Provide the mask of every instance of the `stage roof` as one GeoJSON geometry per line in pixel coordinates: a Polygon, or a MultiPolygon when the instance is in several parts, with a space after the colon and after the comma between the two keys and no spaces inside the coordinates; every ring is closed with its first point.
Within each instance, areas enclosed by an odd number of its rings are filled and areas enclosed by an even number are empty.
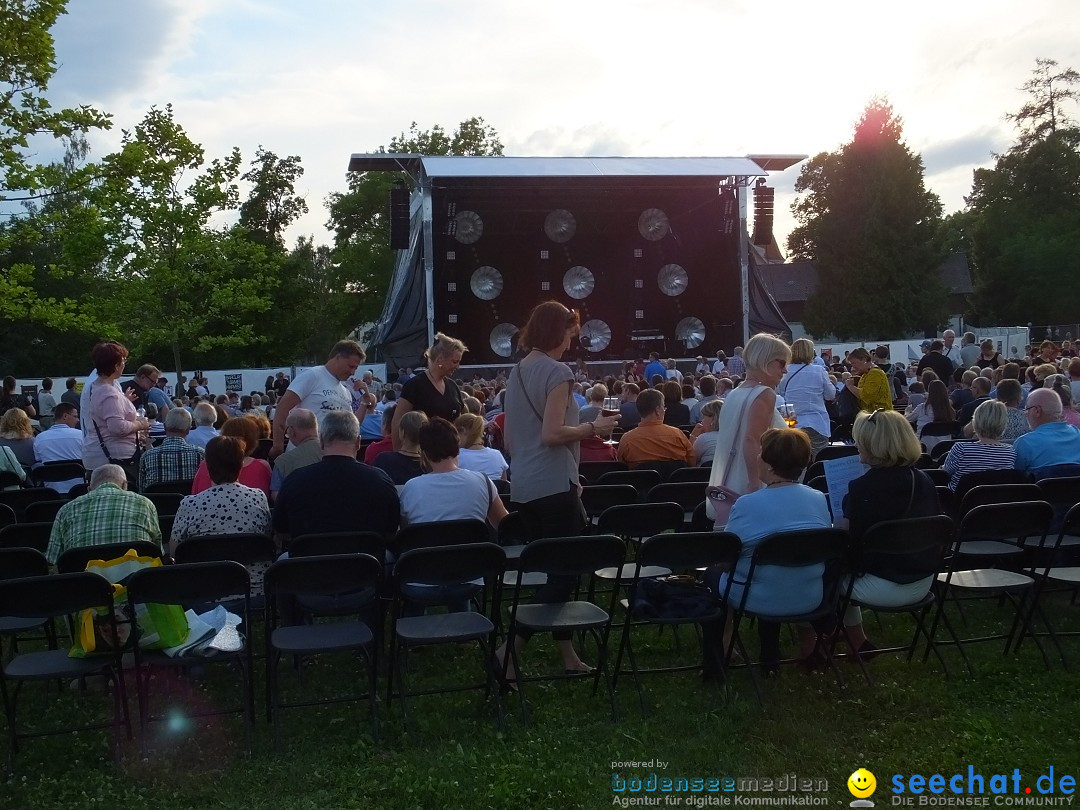
{"type": "Polygon", "coordinates": [[[765,176],[768,168],[777,169],[780,165],[762,166],[761,159],[791,160],[784,168],[803,158],[795,156],[717,157],[574,157],[424,156],[413,154],[376,153],[351,155],[348,171],[404,171],[415,175],[420,168],[429,178],[484,178],[537,177],[552,178],[657,177],[746,177],[765,176]]]}

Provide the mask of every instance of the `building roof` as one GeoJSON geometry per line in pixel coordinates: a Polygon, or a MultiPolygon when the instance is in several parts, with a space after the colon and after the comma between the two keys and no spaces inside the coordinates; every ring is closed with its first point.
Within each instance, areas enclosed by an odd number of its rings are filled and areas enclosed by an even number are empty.
{"type": "MultiPolygon", "coordinates": [[[[767,176],[766,169],[751,157],[516,157],[494,156],[426,156],[411,154],[378,153],[351,155],[348,171],[406,171],[414,175],[420,168],[430,178],[527,177],[563,178],[660,177],[691,177],[714,178],[767,176]]],[[[786,156],[759,156],[763,159],[771,157],[781,160],[786,156]]]]}
{"type": "MultiPolygon", "coordinates": [[[[805,302],[816,289],[818,281],[817,273],[812,262],[804,261],[785,263],[762,263],[757,265],[758,273],[777,303],[805,302]]],[[[966,253],[954,253],[947,257],[939,268],[939,277],[948,290],[950,295],[969,295],[973,290],[966,253]]]]}

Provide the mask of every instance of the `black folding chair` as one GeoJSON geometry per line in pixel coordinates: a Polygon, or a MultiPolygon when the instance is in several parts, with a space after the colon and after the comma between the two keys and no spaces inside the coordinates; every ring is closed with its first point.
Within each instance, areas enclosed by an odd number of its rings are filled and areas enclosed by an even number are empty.
{"type": "MultiPolygon", "coordinates": [[[[939,515],[881,522],[872,526],[852,549],[852,571],[842,604],[841,615],[848,606],[869,609],[879,613],[904,613],[910,615],[916,626],[912,640],[906,645],[876,649],[875,654],[905,652],[910,663],[921,638],[926,640],[928,651],[934,652],[947,676],[947,666],[924,622],[936,601],[932,586],[922,598],[905,605],[887,605],[864,598],[856,598],[853,593],[861,575],[872,574],[891,581],[916,582],[922,579],[934,579],[944,568],[944,557],[951,544],[954,528],[951,518],[939,515]]],[[[872,679],[860,655],[856,652],[847,629],[843,625],[843,633],[869,685],[872,679]]]]}
{"type": "Polygon", "coordinates": [[[229,559],[141,569],[130,576],[127,582],[128,601],[132,611],[140,604],[176,604],[190,608],[229,599],[230,611],[239,610],[240,623],[237,628],[240,649],[219,649],[211,656],[188,654],[170,656],[160,651],[144,650],[137,642],[134,646],[135,675],[139,707],[140,743],[145,756],[149,723],[168,718],[153,715],[150,709],[150,681],[154,671],[167,671],[211,664],[236,664],[240,670],[243,700],[240,706],[195,711],[191,717],[203,717],[237,713],[243,715],[248,751],[252,746],[254,706],[252,645],[246,635],[251,633],[250,584],[247,570],[238,562],[229,559]]]}
{"type": "MultiPolygon", "coordinates": [[[[408,698],[450,692],[484,689],[487,695],[498,689],[493,664],[493,656],[500,619],[500,580],[505,564],[505,555],[501,546],[486,542],[414,548],[403,553],[394,566],[394,597],[390,647],[390,676],[388,686],[388,708],[396,696],[401,699],[403,722],[409,725],[408,698]],[[479,648],[485,680],[481,683],[457,684],[437,688],[411,689],[408,653],[415,647],[442,644],[457,644],[475,641],[479,648]],[[485,590],[491,593],[488,610],[429,614],[418,616],[403,616],[407,598],[403,592],[404,585],[451,586],[482,577],[485,590]]],[[[496,701],[499,725],[503,727],[504,721],[501,703],[496,701]]]]}
{"type": "Polygon", "coordinates": [[[46,487],[51,483],[65,482],[73,479],[85,480],[86,471],[81,461],[54,461],[41,464],[32,468],[29,475],[34,487],[46,487]]]}
{"type": "MultiPolygon", "coordinates": [[[[821,622],[836,618],[842,593],[842,578],[848,572],[849,536],[845,529],[823,528],[774,533],[763,539],[753,551],[745,582],[736,582],[734,570],[729,577],[729,583],[742,585],[737,604],[733,604],[731,593],[726,594],[727,605],[735,610],[732,628],[732,644],[728,649],[725,664],[729,667],[732,654],[737,647],[746,661],[751,659],[741,638],[739,628],[744,617],[780,624],[821,622]],[[796,613],[778,613],[761,609],[755,610],[748,607],[758,569],[767,566],[783,569],[797,569],[819,565],[823,567],[820,600],[810,609],[796,613]]],[[[826,637],[826,633],[819,629],[812,657],[821,654],[824,664],[833,672],[839,687],[844,685],[843,676],[833,661],[831,646],[826,637]]],[[[748,669],[757,698],[761,701],[761,694],[752,665],[748,669]]]]}
{"type": "Polygon", "coordinates": [[[821,462],[851,456],[858,455],[858,448],[853,445],[831,445],[831,444],[821,449],[815,458],[815,462],[821,462]]]}
{"type": "Polygon", "coordinates": [[[585,479],[588,484],[593,484],[598,483],[601,476],[609,472],[622,471],[628,471],[626,464],[620,461],[584,461],[579,463],[578,469],[579,475],[585,479]]]}
{"type": "MultiPolygon", "coordinates": [[[[640,676],[644,674],[700,670],[706,664],[708,673],[727,683],[723,653],[720,647],[701,643],[702,663],[667,667],[639,668],[632,642],[632,627],[649,624],[662,626],[722,624],[726,614],[723,603],[717,598],[709,611],[690,615],[669,612],[663,615],[650,615],[641,603],[646,577],[640,575],[642,571],[654,566],[668,569],[681,574],[696,576],[698,569],[723,564],[732,569],[739,555],[741,543],[736,535],[725,532],[689,532],[657,535],[646,540],[639,550],[635,564],[635,575],[627,598],[620,601],[625,611],[623,628],[612,677],[612,688],[617,689],[625,650],[631,675],[638,693],[642,714],[647,714],[646,700],[640,676]]],[[[718,639],[723,635],[721,629],[712,634],[718,639]]]]}
{"type": "Polygon", "coordinates": [[[637,469],[604,473],[597,482],[604,485],[617,484],[629,484],[637,490],[641,498],[645,497],[651,488],[663,482],[663,478],[658,471],[647,469],[637,469]]]}
{"type": "MultiPolygon", "coordinates": [[[[280,709],[350,701],[367,700],[374,739],[378,740],[377,680],[380,644],[376,641],[379,635],[363,617],[369,605],[356,605],[355,619],[348,621],[315,622],[289,621],[287,617],[298,615],[292,605],[281,611],[281,602],[315,598],[344,601],[358,590],[379,593],[384,564],[382,559],[365,553],[345,553],[329,555],[294,557],[277,561],[267,570],[264,581],[266,600],[267,717],[271,725],[275,748],[279,747],[280,709]],[[317,700],[285,702],[281,698],[279,682],[279,665],[282,654],[307,657],[331,653],[350,653],[356,651],[363,656],[367,672],[367,691],[317,700]]],[[[377,611],[369,619],[380,623],[383,613],[377,611]]]]}
{"type": "Polygon", "coordinates": [[[6,526],[14,524],[17,522],[16,514],[12,508],[8,505],[0,504],[0,529],[6,526]]]}
{"type": "MultiPolygon", "coordinates": [[[[102,653],[74,659],[65,649],[53,649],[16,654],[0,668],[0,688],[7,718],[9,742],[8,751],[8,769],[12,772],[20,741],[33,737],[58,735],[103,728],[113,728],[115,743],[122,726],[131,738],[131,725],[128,713],[120,645],[102,653]],[[92,675],[103,675],[113,683],[113,715],[111,721],[46,730],[21,731],[17,721],[18,698],[24,683],[85,678],[92,675]]],[[[54,618],[77,614],[84,609],[101,609],[106,633],[117,638],[112,585],[102,577],[91,573],[75,573],[0,580],[0,615],[20,619],[54,618]]],[[[6,656],[0,648],[0,661],[6,656]]]]}
{"type": "Polygon", "coordinates": [[[1013,469],[1006,469],[1002,470],[987,470],[966,474],[960,478],[954,491],[954,500],[955,504],[961,504],[968,491],[977,486],[1008,484],[1026,484],[1031,483],[1030,476],[1023,472],[1013,469]]]}
{"type": "Polygon", "coordinates": [[[175,515],[182,501],[185,496],[179,493],[173,492],[143,492],[142,495],[150,500],[154,505],[159,515],[175,515]]]}
{"type": "MultiPolygon", "coordinates": [[[[528,573],[542,573],[549,577],[588,577],[593,580],[598,569],[620,570],[625,556],[625,543],[614,535],[541,538],[527,545],[519,558],[518,573],[519,586],[515,589],[507,637],[511,639],[520,634],[566,631],[585,633],[597,643],[597,664],[590,678],[595,694],[602,676],[608,692],[613,719],[618,719],[615,695],[607,668],[608,642],[618,591],[612,588],[609,605],[606,610],[590,601],[572,600],[566,602],[522,604],[523,590],[520,584],[528,573]]],[[[523,719],[528,722],[524,683],[560,679],[584,679],[577,675],[569,674],[525,676],[514,643],[508,643],[501,675],[505,680],[512,660],[514,669],[523,719]]],[[[590,580],[589,593],[595,591],[590,580]]]]}
{"type": "MultiPolygon", "coordinates": [[[[937,575],[940,593],[930,634],[933,638],[939,623],[944,624],[970,675],[974,671],[963,644],[1005,639],[1004,653],[1008,654],[1018,637],[1017,632],[1022,624],[1025,630],[1030,630],[1025,602],[1031,596],[1036,579],[1013,569],[978,567],[978,563],[987,559],[998,562],[1024,558],[1024,539],[1038,538],[1043,542],[1052,518],[1052,507],[1044,501],[1024,501],[1013,503],[1001,503],[976,506],[963,516],[956,532],[957,543],[951,557],[946,560],[946,571],[937,575]],[[1008,632],[961,639],[954,629],[945,611],[946,601],[951,597],[958,605],[957,594],[981,597],[1005,597],[1013,609],[1013,621],[1008,632]]],[[[1033,636],[1048,669],[1051,663],[1038,638],[1033,636]]],[[[929,654],[928,649],[924,654],[924,661],[929,654]]]]}
{"type": "Polygon", "coordinates": [[[33,548],[43,553],[47,551],[53,524],[52,522],[38,522],[34,523],[17,523],[0,528],[0,548],[27,547],[33,548]]]}
{"type": "Polygon", "coordinates": [[[613,506],[632,504],[640,502],[642,498],[637,489],[630,484],[594,484],[582,487],[581,500],[587,515],[594,526],[602,512],[613,506]]]}
{"type": "Polygon", "coordinates": [[[708,466],[689,466],[674,470],[667,479],[667,483],[700,482],[708,482],[712,472],[712,468],[709,464],[708,466]]]}
{"type": "Polygon", "coordinates": [[[299,536],[290,541],[288,548],[289,558],[315,556],[354,554],[367,554],[384,561],[387,543],[385,539],[376,532],[357,531],[355,532],[338,532],[316,533],[299,536]]]}
{"type": "Polygon", "coordinates": [[[24,510],[25,523],[51,523],[55,520],[56,516],[62,507],[69,502],[66,500],[42,500],[27,504],[24,510]]]}
{"type": "Polygon", "coordinates": [[[47,487],[35,487],[27,489],[11,490],[0,491],[0,504],[9,506],[15,513],[17,520],[21,522],[26,521],[24,512],[27,505],[33,502],[51,500],[65,500],[64,496],[55,490],[47,487]]]}
{"type": "Polygon", "coordinates": [[[490,542],[492,534],[486,522],[479,520],[452,520],[411,524],[402,528],[390,542],[389,547],[397,556],[414,549],[448,545],[490,542]]]}
{"type": "Polygon", "coordinates": [[[667,482],[653,487],[647,495],[646,501],[651,503],[664,502],[672,502],[677,503],[683,508],[685,515],[684,522],[688,525],[697,506],[705,501],[706,495],[707,482],[667,482]]]}
{"type": "MultiPolygon", "coordinates": [[[[673,502],[635,504],[611,507],[602,513],[597,523],[597,532],[602,535],[615,535],[636,545],[647,538],[661,533],[682,531],[685,518],[683,507],[673,502]]],[[[631,561],[617,568],[596,570],[597,577],[606,580],[616,580],[621,584],[629,584],[635,575],[635,566],[631,561]]],[[[667,568],[650,566],[642,576],[659,576],[671,573],[667,568]]]]}
{"type": "Polygon", "coordinates": [[[172,494],[178,494],[182,496],[187,496],[192,494],[193,479],[183,479],[155,483],[141,490],[141,494],[149,497],[149,495],[172,494]]]}
{"type": "MultiPolygon", "coordinates": [[[[44,576],[49,574],[48,562],[42,553],[32,548],[13,547],[15,548],[0,548],[0,579],[11,579],[44,576]]],[[[55,627],[51,619],[43,617],[19,618],[8,616],[0,616],[0,635],[11,636],[12,652],[18,653],[18,634],[43,630],[50,649],[56,649],[55,627]]]]}

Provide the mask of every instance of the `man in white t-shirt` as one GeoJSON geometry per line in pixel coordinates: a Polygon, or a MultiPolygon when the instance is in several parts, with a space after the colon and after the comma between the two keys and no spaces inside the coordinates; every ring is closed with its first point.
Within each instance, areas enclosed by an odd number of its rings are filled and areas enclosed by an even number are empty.
{"type": "Polygon", "coordinates": [[[353,340],[343,340],[335,344],[325,365],[309,369],[296,376],[280,400],[276,409],[273,427],[273,445],[269,455],[272,460],[284,451],[284,435],[287,416],[294,407],[300,406],[315,413],[321,433],[326,414],[337,409],[352,412],[352,395],[345,381],[350,379],[366,358],[363,348],[353,340]]]}

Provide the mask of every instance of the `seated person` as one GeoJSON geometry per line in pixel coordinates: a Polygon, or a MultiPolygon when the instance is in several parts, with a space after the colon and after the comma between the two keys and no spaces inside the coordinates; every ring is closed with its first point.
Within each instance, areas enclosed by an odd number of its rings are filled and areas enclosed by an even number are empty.
{"type": "Polygon", "coordinates": [[[963,475],[986,470],[1011,469],[1015,467],[1015,449],[1001,440],[1008,421],[1008,408],[1002,401],[985,401],[977,407],[972,420],[974,434],[977,441],[966,441],[955,444],[949,451],[942,464],[942,468],[951,474],[947,487],[954,493],[963,475]]]}
{"type": "Polygon", "coordinates": [[[669,380],[663,384],[662,389],[664,400],[664,409],[663,424],[678,427],[690,424],[690,408],[682,402],[682,384],[673,380],[669,380]]]}
{"type": "Polygon", "coordinates": [[[719,413],[723,405],[723,401],[718,399],[705,403],[701,409],[701,421],[693,430],[690,437],[693,442],[695,461],[698,466],[712,465],[719,433],[719,413]]]}
{"type": "MultiPolygon", "coordinates": [[[[65,461],[82,462],[83,435],[79,426],[79,415],[76,407],[67,402],[61,402],[55,406],[53,426],[36,437],[34,445],[35,459],[40,464],[65,461]]],[[[61,494],[67,494],[71,488],[83,482],[82,476],[64,481],[51,482],[47,485],[61,494]]]]}
{"type": "MultiPolygon", "coordinates": [[[[941,514],[940,505],[935,487],[928,475],[914,466],[921,455],[921,446],[910,425],[902,415],[894,411],[859,414],[853,429],[853,437],[859,450],[860,459],[871,468],[865,474],[851,482],[843,507],[845,520],[853,542],[857,544],[871,526],[881,521],[941,514]]],[[[904,582],[887,570],[865,573],[855,582],[853,597],[884,605],[905,605],[919,600],[928,592],[933,576],[913,582],[904,582]]],[[[849,608],[844,617],[845,628],[857,653],[868,657],[876,647],[864,635],[859,608],[849,608]]]]}
{"type": "MultiPolygon", "coordinates": [[[[256,419],[250,416],[229,418],[221,427],[221,435],[240,439],[243,443],[245,450],[243,466],[238,479],[239,483],[262,490],[265,495],[269,497],[272,474],[270,466],[265,460],[254,458],[253,454],[258,449],[262,431],[260,424],[256,419]]],[[[205,460],[199,465],[192,487],[192,494],[198,494],[214,485],[208,471],[205,460]]]]}
{"type": "Polygon", "coordinates": [[[381,412],[381,438],[370,443],[364,451],[364,463],[372,465],[379,454],[393,449],[393,442],[391,433],[393,420],[397,405],[391,405],[381,412]]]}
{"type": "Polygon", "coordinates": [[[35,440],[32,423],[26,411],[18,407],[13,407],[6,411],[0,419],[0,446],[5,446],[11,449],[21,465],[29,469],[35,464],[34,444],[35,440]]]}
{"type": "Polygon", "coordinates": [[[379,454],[374,460],[372,466],[385,472],[396,485],[401,486],[424,473],[421,463],[419,439],[421,428],[429,422],[423,411],[410,411],[401,417],[398,426],[399,451],[389,449],[379,454]]]}
{"type": "Polygon", "coordinates": [[[500,451],[484,446],[485,423],[482,417],[472,413],[466,413],[458,417],[453,424],[458,432],[460,449],[458,463],[460,469],[480,471],[493,480],[506,479],[509,465],[500,451]]]}
{"type": "MultiPolygon", "coordinates": [[[[791,428],[769,428],[761,437],[760,476],[766,487],[738,497],[731,509],[727,530],[739,536],[742,542],[741,552],[733,575],[710,568],[705,581],[719,594],[727,594],[727,603],[733,607],[740,604],[754,551],[763,540],[775,533],[797,530],[827,528],[833,524],[825,495],[798,482],[811,458],[811,443],[805,432],[791,428]]],[[[750,584],[746,608],[756,613],[783,615],[810,611],[820,603],[823,595],[824,564],[816,564],[798,568],[758,567],[750,584]]],[[[767,675],[776,675],[780,658],[779,635],[781,625],[758,618],[762,666],[767,675]]],[[[801,637],[802,656],[809,656],[815,651],[817,636],[804,628],[801,637]]]]}
{"type": "Polygon", "coordinates": [[[666,461],[681,461],[692,466],[695,462],[694,448],[687,436],[678,428],[664,423],[664,396],[659,390],[649,389],[637,395],[636,406],[640,419],[638,426],[628,431],[621,437],[617,455],[631,470],[647,462],[666,461]]]}

